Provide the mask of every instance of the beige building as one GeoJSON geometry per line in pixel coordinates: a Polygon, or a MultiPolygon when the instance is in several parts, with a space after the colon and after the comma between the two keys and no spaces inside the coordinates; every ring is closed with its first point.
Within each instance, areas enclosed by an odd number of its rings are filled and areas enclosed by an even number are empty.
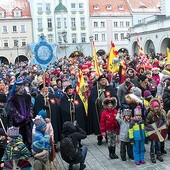
{"type": "Polygon", "coordinates": [[[27,51],[27,44],[28,44],[32,43],[33,39],[32,32],[32,22],[29,2],[26,0],[12,0],[8,1],[2,0],[0,2],[0,63],[14,63],[20,61],[28,60],[30,54],[27,51]]]}

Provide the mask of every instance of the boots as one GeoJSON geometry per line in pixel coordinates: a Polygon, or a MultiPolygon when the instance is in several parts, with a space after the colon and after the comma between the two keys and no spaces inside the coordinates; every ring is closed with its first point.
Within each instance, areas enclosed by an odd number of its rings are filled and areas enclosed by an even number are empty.
{"type": "Polygon", "coordinates": [[[109,151],[109,157],[112,159],[118,159],[119,158],[115,153],[115,147],[111,146],[108,147],[109,151]]]}
{"type": "Polygon", "coordinates": [[[152,163],[156,163],[155,155],[153,154],[149,155],[151,156],[151,161],[152,163]]]}
{"type": "Polygon", "coordinates": [[[167,153],[165,149],[165,143],[163,142],[159,143],[161,144],[161,152],[162,154],[166,154],[167,153]]]}
{"type": "Polygon", "coordinates": [[[158,152],[157,155],[156,159],[157,159],[161,162],[163,162],[163,159],[161,155],[161,152],[158,152]]]}
{"type": "Polygon", "coordinates": [[[80,170],[84,170],[86,167],[87,166],[83,163],[80,163],[80,170]]]}
{"type": "Polygon", "coordinates": [[[98,145],[101,146],[102,144],[102,139],[103,139],[102,135],[98,136],[97,135],[98,145]]]}

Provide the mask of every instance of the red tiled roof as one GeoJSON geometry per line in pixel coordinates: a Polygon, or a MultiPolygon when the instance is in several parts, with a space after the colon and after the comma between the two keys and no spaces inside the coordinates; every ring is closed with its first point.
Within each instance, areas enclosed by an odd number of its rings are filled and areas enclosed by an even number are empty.
{"type": "Polygon", "coordinates": [[[96,0],[98,1],[94,0],[90,0],[89,5],[90,14],[91,16],[96,15],[113,15],[111,16],[116,15],[131,15],[129,7],[126,1],[127,0],[96,0]],[[94,7],[94,5],[97,5],[95,4],[99,5],[99,10],[95,10],[94,7]],[[112,8],[110,9],[112,10],[107,10],[106,6],[108,5],[110,4],[112,8]],[[119,6],[122,5],[123,5],[124,10],[119,10],[119,6]]]}
{"type": "Polygon", "coordinates": [[[21,9],[22,11],[22,17],[26,18],[30,18],[31,17],[30,6],[28,0],[0,0],[0,8],[4,9],[6,13],[6,18],[12,18],[13,16],[13,10],[16,9],[21,9]]]}
{"type": "Polygon", "coordinates": [[[127,0],[127,3],[128,1],[130,7],[133,12],[147,12],[145,11],[150,12],[160,12],[160,9],[157,7],[160,7],[161,0],[127,0]]]}

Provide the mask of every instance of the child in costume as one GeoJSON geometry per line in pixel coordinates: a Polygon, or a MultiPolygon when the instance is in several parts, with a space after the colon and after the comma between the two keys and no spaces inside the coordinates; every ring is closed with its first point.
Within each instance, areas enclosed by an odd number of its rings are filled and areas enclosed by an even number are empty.
{"type": "MultiPolygon", "coordinates": [[[[158,98],[153,98],[150,102],[150,111],[147,116],[146,119],[146,126],[150,124],[155,123],[159,121],[161,121],[165,122],[165,115],[164,117],[163,112],[166,112],[162,109],[161,104],[161,103],[158,98]]],[[[161,147],[162,147],[162,148],[162,152],[164,149],[164,143],[162,144],[163,146],[161,146],[161,145],[160,141],[158,140],[159,141],[153,140],[151,140],[150,153],[151,161],[152,163],[156,163],[156,160],[157,159],[161,162],[163,162],[163,159],[161,155],[161,147]],[[157,155],[156,159],[155,158],[155,152],[157,155]]]]}
{"type": "MultiPolygon", "coordinates": [[[[8,161],[12,160],[13,162],[14,167],[15,165],[14,166],[15,161],[21,160],[22,159],[27,160],[31,157],[31,153],[30,152],[26,146],[23,142],[22,137],[19,133],[19,129],[16,127],[9,127],[7,131],[7,135],[8,143],[3,156],[2,159],[2,160],[4,163],[1,163],[1,167],[4,167],[4,164],[7,160],[8,161]]],[[[31,169],[31,167],[29,168],[25,168],[27,169],[31,169]]],[[[22,169],[24,170],[24,168],[20,168],[22,169]]],[[[18,167],[17,163],[16,164],[18,167]]]]}
{"type": "MultiPolygon", "coordinates": [[[[1,162],[1,160],[3,156],[7,143],[7,137],[4,130],[2,129],[4,128],[0,128],[0,164],[4,162],[1,162]]],[[[4,169],[0,167],[0,170],[4,169]]]]}
{"type": "Polygon", "coordinates": [[[33,142],[32,147],[32,154],[34,158],[33,165],[33,169],[36,170],[48,170],[49,166],[49,162],[48,160],[49,156],[48,152],[45,148],[45,145],[43,141],[40,140],[38,141],[33,142]]]}
{"type": "Polygon", "coordinates": [[[119,132],[119,125],[116,119],[117,111],[115,108],[117,105],[117,99],[114,97],[110,98],[107,98],[103,100],[103,105],[105,109],[104,110],[101,114],[100,127],[102,134],[102,136],[106,137],[106,134],[108,139],[108,143],[109,157],[112,159],[118,159],[118,157],[115,152],[116,150],[116,139],[119,132]]]}
{"type": "Polygon", "coordinates": [[[131,122],[129,129],[129,136],[131,144],[133,144],[133,152],[134,160],[136,165],[144,164],[145,163],[144,156],[145,149],[144,146],[146,134],[144,122],[142,119],[142,111],[140,106],[137,106],[134,110],[134,118],[131,122]]]}
{"type": "Polygon", "coordinates": [[[116,118],[116,119],[118,122],[120,126],[120,136],[119,138],[121,143],[120,144],[120,154],[122,161],[126,161],[126,149],[128,154],[128,155],[130,159],[133,159],[133,148],[131,144],[129,139],[129,135],[128,130],[129,132],[129,126],[131,122],[131,120],[132,110],[128,109],[124,109],[123,112],[123,114],[121,118],[120,111],[118,111],[116,118]]]}

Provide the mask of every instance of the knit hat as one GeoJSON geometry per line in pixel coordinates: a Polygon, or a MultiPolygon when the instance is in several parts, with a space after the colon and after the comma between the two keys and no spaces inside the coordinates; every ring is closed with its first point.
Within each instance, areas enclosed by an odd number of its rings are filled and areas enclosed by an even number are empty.
{"type": "Polygon", "coordinates": [[[140,106],[137,106],[134,110],[134,116],[138,115],[142,115],[142,111],[140,106]]]}
{"type": "Polygon", "coordinates": [[[43,151],[45,147],[45,143],[41,140],[39,140],[34,142],[33,142],[32,146],[31,146],[33,151],[36,153],[39,153],[43,151]]]}
{"type": "Polygon", "coordinates": [[[160,106],[159,102],[155,101],[152,102],[152,107],[160,107],[160,106]]]}
{"type": "Polygon", "coordinates": [[[3,128],[0,128],[0,136],[7,136],[3,128]]]}
{"type": "Polygon", "coordinates": [[[132,112],[132,110],[128,109],[124,109],[123,113],[125,117],[126,116],[131,116],[132,112]]]}
{"type": "Polygon", "coordinates": [[[7,131],[7,136],[12,137],[10,138],[16,139],[19,135],[19,128],[17,127],[11,126],[13,127],[8,128],[7,131]]]}
{"type": "Polygon", "coordinates": [[[140,78],[138,79],[142,81],[143,82],[146,78],[147,80],[147,76],[145,75],[141,75],[137,78],[140,78]]]}
{"type": "Polygon", "coordinates": [[[38,115],[42,116],[44,119],[47,118],[47,114],[45,110],[43,109],[39,111],[38,115]]]}
{"type": "Polygon", "coordinates": [[[148,98],[152,97],[152,95],[150,91],[149,90],[145,90],[144,93],[144,98],[148,98]]]}
{"type": "Polygon", "coordinates": [[[131,75],[126,74],[124,77],[124,80],[131,77],[129,76],[131,75]]]}
{"type": "Polygon", "coordinates": [[[142,95],[142,93],[141,89],[140,89],[137,87],[132,87],[133,94],[139,97],[143,96],[142,95]]]}
{"type": "Polygon", "coordinates": [[[37,129],[42,130],[45,126],[46,128],[46,123],[42,116],[41,115],[37,115],[35,118],[34,123],[37,129]]]}
{"type": "Polygon", "coordinates": [[[148,75],[151,75],[153,73],[151,71],[147,70],[142,74],[146,76],[148,75]]]}

